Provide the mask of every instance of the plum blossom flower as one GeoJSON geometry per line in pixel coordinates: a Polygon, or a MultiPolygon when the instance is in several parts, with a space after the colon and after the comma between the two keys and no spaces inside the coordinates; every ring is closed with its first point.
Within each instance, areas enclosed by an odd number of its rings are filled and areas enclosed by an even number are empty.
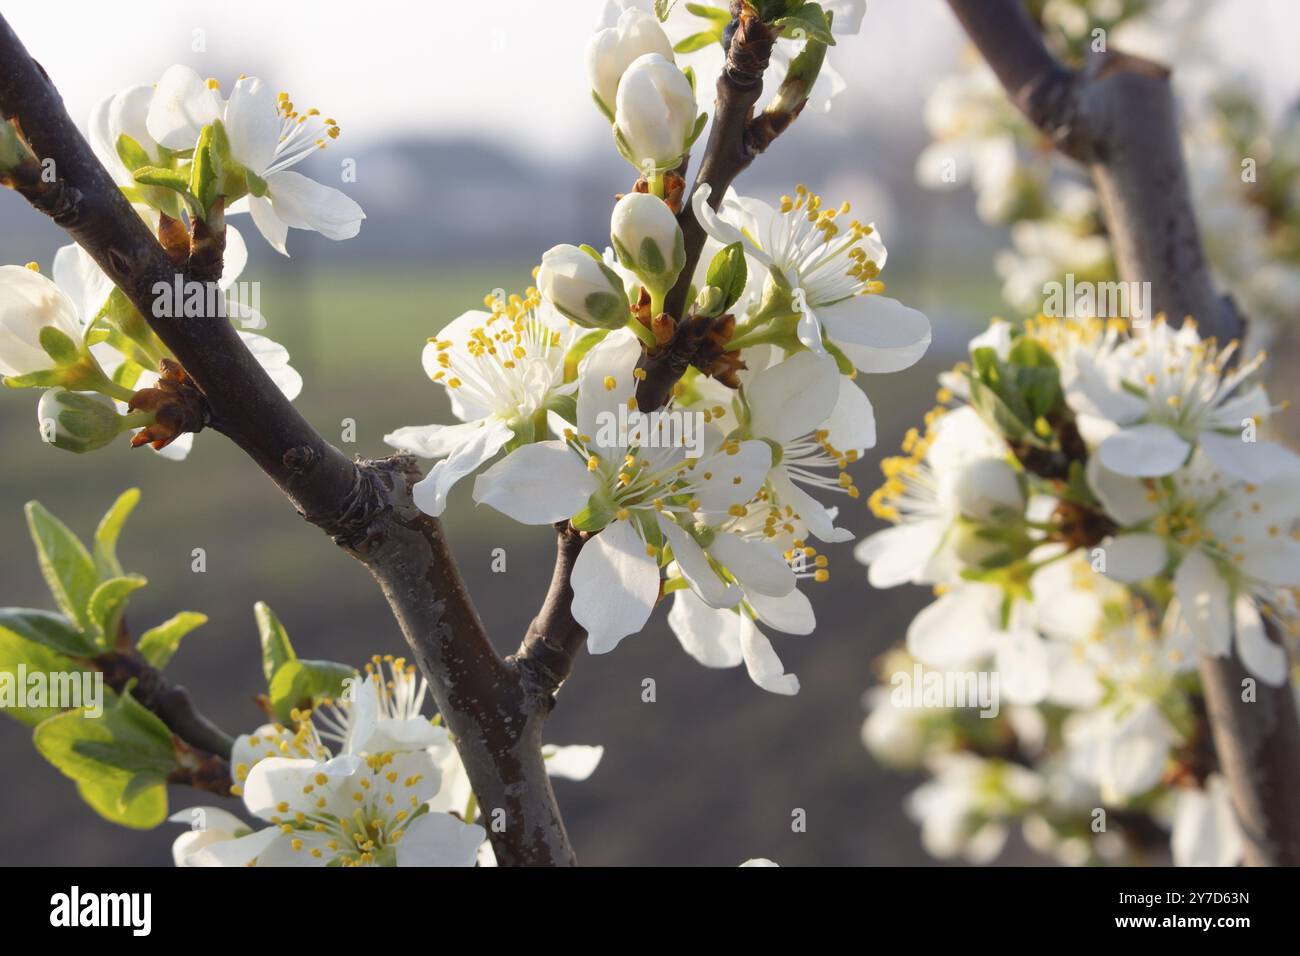
{"type": "Polygon", "coordinates": [[[876,442],[874,414],[868,396],[848,377],[839,375],[832,359],[813,352],[798,352],[750,376],[744,386],[745,421],[739,434],[766,441],[773,450],[773,465],[766,478],[766,502],[773,527],[791,520],[825,542],[847,541],[853,536],[846,530],[834,528],[833,512],[814,498],[801,485],[820,491],[835,491],[856,498],[859,493],[846,467],[876,442]]]}
{"type": "Polygon", "coordinates": [[[620,409],[634,408],[635,368],[642,351],[638,338],[624,329],[610,334],[585,357],[580,368],[575,429],[564,426],[564,439],[524,444],[475,480],[474,498],[525,524],[550,524],[573,518],[578,526],[600,531],[584,545],[572,572],[574,618],[588,631],[588,649],[601,654],[644,626],[660,594],[660,547],[669,545],[681,577],[712,607],[733,607],[740,598],[743,580],[762,592],[777,586],[787,592],[794,587],[793,574],[776,581],[768,569],[782,560],[769,547],[728,532],[715,533],[707,528],[708,517],[741,512],[759,487],[771,464],[771,451],[763,441],[727,441],[697,458],[685,458],[685,449],[661,437],[662,431],[644,437],[612,427],[620,409]],[[703,517],[706,526],[696,527],[695,516],[703,517]],[[725,578],[714,565],[728,569],[725,578]]]}
{"type": "Polygon", "coordinates": [[[193,150],[204,127],[220,120],[224,124],[232,158],[247,174],[249,193],[226,211],[248,211],[260,232],[272,247],[285,256],[288,228],[310,229],[336,241],[357,235],[365,215],[358,204],[341,191],[323,185],[291,169],[339,135],[338,123],[313,108],[299,112],[286,92],[277,95],[257,77],[240,77],[227,100],[222,98],[216,82],[203,80],[189,67],[175,64],[164,73],[157,85],[146,115],[146,129],[155,142],[171,150],[193,150]]]}
{"type": "Polygon", "coordinates": [[[565,382],[565,353],[575,337],[575,329],[531,288],[524,297],[486,298],[492,311],[471,310],[456,318],[425,346],[422,362],[428,378],[445,388],[459,424],[402,427],[384,437],[393,448],[423,457],[440,459],[412,490],[416,505],[436,517],[444,512],[448,494],[457,481],[477,470],[513,440],[530,441],[546,428],[546,413],[575,391],[577,382],[565,382]]]}
{"type": "Polygon", "coordinates": [[[790,299],[785,309],[798,318],[795,330],[799,343],[811,350],[826,355],[828,341],[844,353],[858,370],[871,373],[894,372],[911,366],[927,351],[931,336],[928,319],[918,311],[878,293],[881,286],[876,280],[886,260],[886,250],[874,227],[854,220],[842,231],[836,218],[849,212],[849,205],[823,209],[820,198],[800,185],[794,198],[783,196],[779,211],[760,201],[729,193],[716,213],[708,203],[712,189],[706,185],[696,189],[691,202],[696,216],[708,235],[724,245],[741,242],[748,256],[768,270],[768,283],[790,299]]]}
{"type": "Polygon", "coordinates": [[[1004,761],[984,759],[968,753],[942,754],[933,761],[934,779],[924,784],[909,796],[905,805],[908,815],[922,826],[922,844],[928,852],[942,860],[960,856],[974,863],[990,863],[1002,850],[1009,834],[1006,821],[1022,813],[1041,799],[1044,793],[1043,779],[1031,770],[1004,761]]]}
{"type": "Polygon", "coordinates": [[[1101,443],[1097,453],[1104,467],[1120,474],[1141,477],[1159,477],[1171,474],[1186,462],[1194,447],[1200,447],[1215,465],[1229,475],[1248,480],[1264,480],[1285,463],[1273,445],[1244,440],[1243,433],[1274,410],[1262,385],[1250,379],[1263,361],[1263,355],[1227,368],[1238,346],[1234,341],[1221,349],[1212,341],[1203,341],[1192,322],[1175,329],[1158,320],[1095,357],[1079,356],[1079,374],[1066,396],[1075,410],[1114,422],[1120,427],[1101,443]]]}
{"type": "Polygon", "coordinates": [[[914,428],[904,441],[904,457],[886,458],[881,464],[887,480],[868,500],[875,515],[895,523],[863,540],[855,550],[855,559],[868,566],[868,579],[874,587],[885,588],[904,583],[925,584],[952,582],[978,542],[963,534],[962,524],[1024,511],[1025,499],[1015,471],[1007,461],[1006,444],[984,422],[972,407],[965,406],[937,417],[924,438],[914,428]]]}
{"type": "Polygon", "coordinates": [[[1168,608],[1174,625],[1188,628],[1202,653],[1225,657],[1233,647],[1248,671],[1271,685],[1282,685],[1288,672],[1286,650],[1268,638],[1260,610],[1261,605],[1279,609],[1284,616],[1294,613],[1293,588],[1300,587],[1300,457],[1277,448],[1275,476],[1257,484],[1232,478],[1203,452],[1195,453],[1187,466],[1167,480],[1147,482],[1110,472],[1100,465],[1090,469],[1091,488],[1120,523],[1136,527],[1103,543],[1107,574],[1124,582],[1172,572],[1175,599],[1168,608]]]}

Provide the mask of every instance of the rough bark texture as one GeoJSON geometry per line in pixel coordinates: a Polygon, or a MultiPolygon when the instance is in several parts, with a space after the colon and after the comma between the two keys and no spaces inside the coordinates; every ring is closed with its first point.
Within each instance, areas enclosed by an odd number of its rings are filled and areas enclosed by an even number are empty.
{"type": "MultiPolygon", "coordinates": [[[[1003,83],[1013,103],[1067,155],[1088,165],[1100,196],[1122,279],[1151,282],[1153,308],[1174,323],[1193,316],[1204,334],[1225,341],[1242,336],[1245,324],[1229,298],[1217,295],[1207,266],[1188,187],[1168,69],[1116,51],[1095,55],[1083,71],[1073,74],[1053,58],[1018,0],[948,0],[963,27],[1003,83]]],[[[1245,671],[1235,657],[1201,657],[1200,668],[1218,759],[1230,785],[1236,812],[1246,838],[1246,861],[1253,865],[1300,865],[1300,726],[1290,685],[1272,689],[1259,682],[1254,702],[1242,701],[1245,671]]]]}
{"type": "Polygon", "coordinates": [[[179,269],[112,181],[69,117],[54,86],[4,20],[0,19],[0,112],[17,122],[37,158],[54,160],[56,182],[18,178],[12,184],[84,248],[134,304],[202,392],[208,407],[207,426],[225,434],[253,459],[304,516],[367,566],[388,600],[463,757],[499,862],[505,865],[573,864],[574,860],[541,756],[541,727],[551,701],[534,693],[516,666],[497,657],[465,589],[438,521],[420,513],[411,500],[410,485],[419,477],[410,458],[354,463],[320,436],[279,391],[224,317],[176,317],[154,315],[155,283],[172,284],[179,269]]]}

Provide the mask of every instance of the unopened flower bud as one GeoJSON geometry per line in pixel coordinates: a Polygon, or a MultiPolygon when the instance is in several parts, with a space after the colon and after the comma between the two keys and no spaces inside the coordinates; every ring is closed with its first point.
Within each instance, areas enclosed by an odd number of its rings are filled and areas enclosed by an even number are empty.
{"type": "Polygon", "coordinates": [[[598,31],[588,42],[586,50],[586,62],[588,77],[593,91],[603,109],[612,116],[616,102],[616,93],[621,79],[631,63],[644,54],[655,52],[670,62],[674,60],[671,43],[655,16],[638,8],[628,8],[620,16],[616,26],[598,31]]]}
{"type": "Polygon", "coordinates": [[[52,282],[33,269],[12,265],[0,266],[0,375],[19,376],[49,369],[75,358],[76,346],[81,340],[81,332],[75,307],[69,298],[52,282]],[[52,357],[51,348],[58,358],[52,357]]]}
{"type": "Polygon", "coordinates": [[[564,315],[582,327],[613,329],[625,326],[629,317],[629,305],[621,278],[597,257],[569,243],[552,247],[544,254],[537,278],[538,288],[542,296],[564,315]]]}
{"type": "Polygon", "coordinates": [[[684,265],[685,255],[683,234],[673,213],[661,199],[647,193],[632,192],[623,196],[614,207],[611,219],[611,241],[621,263],[638,277],[647,288],[661,295],[673,286],[684,265]]]}
{"type": "Polygon", "coordinates": [[[674,63],[657,53],[647,53],[635,60],[625,72],[617,89],[615,119],[616,136],[623,155],[644,174],[675,167],[687,149],[697,121],[697,106],[694,92],[686,76],[674,63]]]}
{"type": "Polygon", "coordinates": [[[107,397],[96,393],[72,392],[62,388],[50,388],[43,393],[37,408],[38,422],[43,440],[59,448],[76,453],[83,453],[96,450],[109,444],[122,432],[122,420],[113,401],[107,397]]]}
{"type": "Polygon", "coordinates": [[[977,521],[990,521],[1000,512],[1022,513],[1025,503],[1024,497],[1016,471],[1004,460],[989,457],[978,459],[964,466],[956,477],[955,492],[959,509],[963,515],[977,521]]]}

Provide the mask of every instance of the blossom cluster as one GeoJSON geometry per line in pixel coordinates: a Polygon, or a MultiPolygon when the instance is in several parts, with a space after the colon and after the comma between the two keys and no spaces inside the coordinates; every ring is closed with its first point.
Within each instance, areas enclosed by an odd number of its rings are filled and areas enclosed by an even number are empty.
{"type": "MultiPolygon", "coordinates": [[[[241,798],[248,813],[266,826],[253,827],[221,807],[196,807],[176,812],[170,820],[192,826],[174,841],[173,854],[177,866],[495,866],[495,861],[464,767],[445,727],[421,714],[427,685],[402,658],[375,656],[341,699],[322,698],[314,708],[291,710],[291,724],[269,723],[236,738],[231,756],[232,794],[241,798]]],[[[594,771],[602,756],[601,747],[546,747],[543,752],[550,775],[583,781],[594,771]]]]}
{"type": "Polygon", "coordinates": [[[544,253],[533,285],[520,294],[487,296],[485,307],[454,318],[423,350],[424,371],[447,393],[457,423],[403,427],[386,436],[390,446],[437,461],[415,489],[416,504],[432,515],[443,513],[453,484],[474,474],[473,498],[526,525],[561,525],[588,537],[572,570],[572,613],[598,654],[642,630],[658,602],[671,594],[669,623],[688,654],[708,667],[745,666],[756,684],[778,694],[798,690],[761,627],[800,635],[814,630],[815,616],[799,582],[826,580],[828,560],[811,541],[835,544],[852,536],[837,526],[831,495],[859,495],[848,467],[876,442],[872,406],[855,375],[898,371],[918,361],[931,340],[927,317],[882,293],[886,248],[875,226],[853,218],[848,203],[832,206],[801,185],[774,205],[730,191],[718,198],[702,183],[685,208],[679,166],[708,117],[697,111],[691,74],[677,65],[673,46],[655,15],[631,4],[589,41],[588,64],[594,99],[610,123],[616,148],[642,175],[611,209],[608,249],[562,243],[544,253]],[[683,326],[707,327],[707,343],[655,407],[639,407],[683,326]],[[682,222],[693,215],[708,237],[696,269],[688,275],[682,222]],[[689,287],[684,314],[670,315],[664,304],[676,286],[689,287]]]}
{"type": "Polygon", "coordinates": [[[935,776],[908,801],[930,853],[989,861],[1002,850],[1012,820],[1022,820],[1029,843],[1070,863],[1141,858],[1152,849],[1150,822],[1171,826],[1173,859],[1180,864],[1225,865],[1238,862],[1242,840],[1210,747],[1197,658],[1235,655],[1249,677],[1243,693],[1286,683],[1296,638],[1300,555],[1300,457],[1263,437],[1275,407],[1257,377],[1261,356],[1246,359],[1200,334],[1190,319],[1178,330],[1161,320],[1128,333],[1119,321],[1038,318],[1017,327],[998,320],[970,344],[970,359],[941,377],[940,401],[921,430],[908,432],[902,455],[884,460],[885,483],[870,496],[871,507],[891,525],[863,541],[855,552],[876,588],[910,584],[933,586],[936,597],[908,626],[905,645],[882,661],[883,686],[870,692],[863,741],[884,762],[925,768],[935,776]],[[976,701],[959,678],[977,672],[999,699],[976,701]]]}
{"type": "MultiPolygon", "coordinates": [[[[339,124],[314,108],[298,109],[287,93],[276,94],[257,77],[240,76],[227,98],[214,78],[205,80],[187,66],[175,65],[153,85],[132,87],[103,99],[89,117],[88,138],[94,152],[142,220],[180,264],[215,255],[217,278],[202,281],[179,265],[174,282],[160,282],[149,291],[155,317],[223,316],[236,324],[239,336],[281,391],[293,400],[303,385],[284,348],[257,331],[266,326],[256,295],[244,295],[240,277],[249,257],[243,234],[225,217],[245,211],[271,247],[285,255],[288,228],[309,229],[335,240],[356,236],[365,213],[350,198],[291,169],[339,136],[339,124]]],[[[72,243],[58,250],[48,279],[36,264],[0,266],[0,373],[8,386],[44,388],[37,415],[43,441],[78,454],[104,447],[125,432],[172,460],[187,456],[196,426],[176,413],[176,397],[188,384],[172,353],[136,307],[84,250],[72,243]]]]}

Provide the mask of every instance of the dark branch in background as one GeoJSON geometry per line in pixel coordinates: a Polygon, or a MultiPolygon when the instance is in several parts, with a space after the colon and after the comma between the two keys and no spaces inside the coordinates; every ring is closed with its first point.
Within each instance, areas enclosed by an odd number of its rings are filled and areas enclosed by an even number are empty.
{"type": "Polygon", "coordinates": [[[799,107],[775,122],[769,116],[754,117],[754,109],[763,91],[763,79],[776,37],[771,27],[752,15],[744,14],[742,0],[731,0],[732,22],[725,64],[719,76],[712,124],[694,186],[686,197],[677,218],[683,233],[686,254],[684,268],[665,300],[665,313],[682,319],[672,340],[653,355],[644,356],[639,366],[647,372],[636,392],[638,407],[647,412],[666,405],[675,382],[681,377],[708,329],[686,316],[687,297],[707,236],[692,210],[692,197],[701,184],[710,186],[709,206],[719,208],[730,185],[793,119],[799,107]]]}
{"type": "MultiPolygon", "coordinates": [[[[208,404],[208,426],[227,435],[276,483],[300,513],[368,567],[384,593],[455,740],[484,813],[500,808],[507,814],[504,831],[489,830],[498,861],[504,865],[573,863],[573,857],[540,753],[541,722],[549,705],[525,688],[517,669],[496,655],[463,584],[438,521],[419,512],[411,500],[410,485],[419,477],[410,458],[354,463],[322,438],[283,396],[223,317],[154,316],[155,283],[173,284],[178,268],[102,167],[68,115],[56,89],[4,20],[0,17],[0,113],[16,121],[37,158],[54,160],[56,183],[14,182],[15,187],[78,242],[125,294],[182,365],[208,404]]],[[[216,237],[196,236],[195,251],[212,248],[216,237]]]]}
{"type": "MultiPolygon", "coordinates": [[[[1013,103],[1066,154],[1088,166],[1101,198],[1122,279],[1151,282],[1153,307],[1175,324],[1193,315],[1203,334],[1224,341],[1242,336],[1245,324],[1230,300],[1215,292],[1196,224],[1186,174],[1167,68],[1120,52],[1097,53],[1081,73],[1070,72],[1052,56],[1018,0],[948,0],[958,19],[1006,88],[1013,103]]],[[[1300,865],[1300,726],[1290,685],[1272,688],[1257,682],[1257,701],[1242,702],[1243,681],[1248,677],[1236,657],[1201,657],[1200,671],[1218,759],[1228,781],[1246,844],[1246,862],[1253,865],[1300,865]]]]}

